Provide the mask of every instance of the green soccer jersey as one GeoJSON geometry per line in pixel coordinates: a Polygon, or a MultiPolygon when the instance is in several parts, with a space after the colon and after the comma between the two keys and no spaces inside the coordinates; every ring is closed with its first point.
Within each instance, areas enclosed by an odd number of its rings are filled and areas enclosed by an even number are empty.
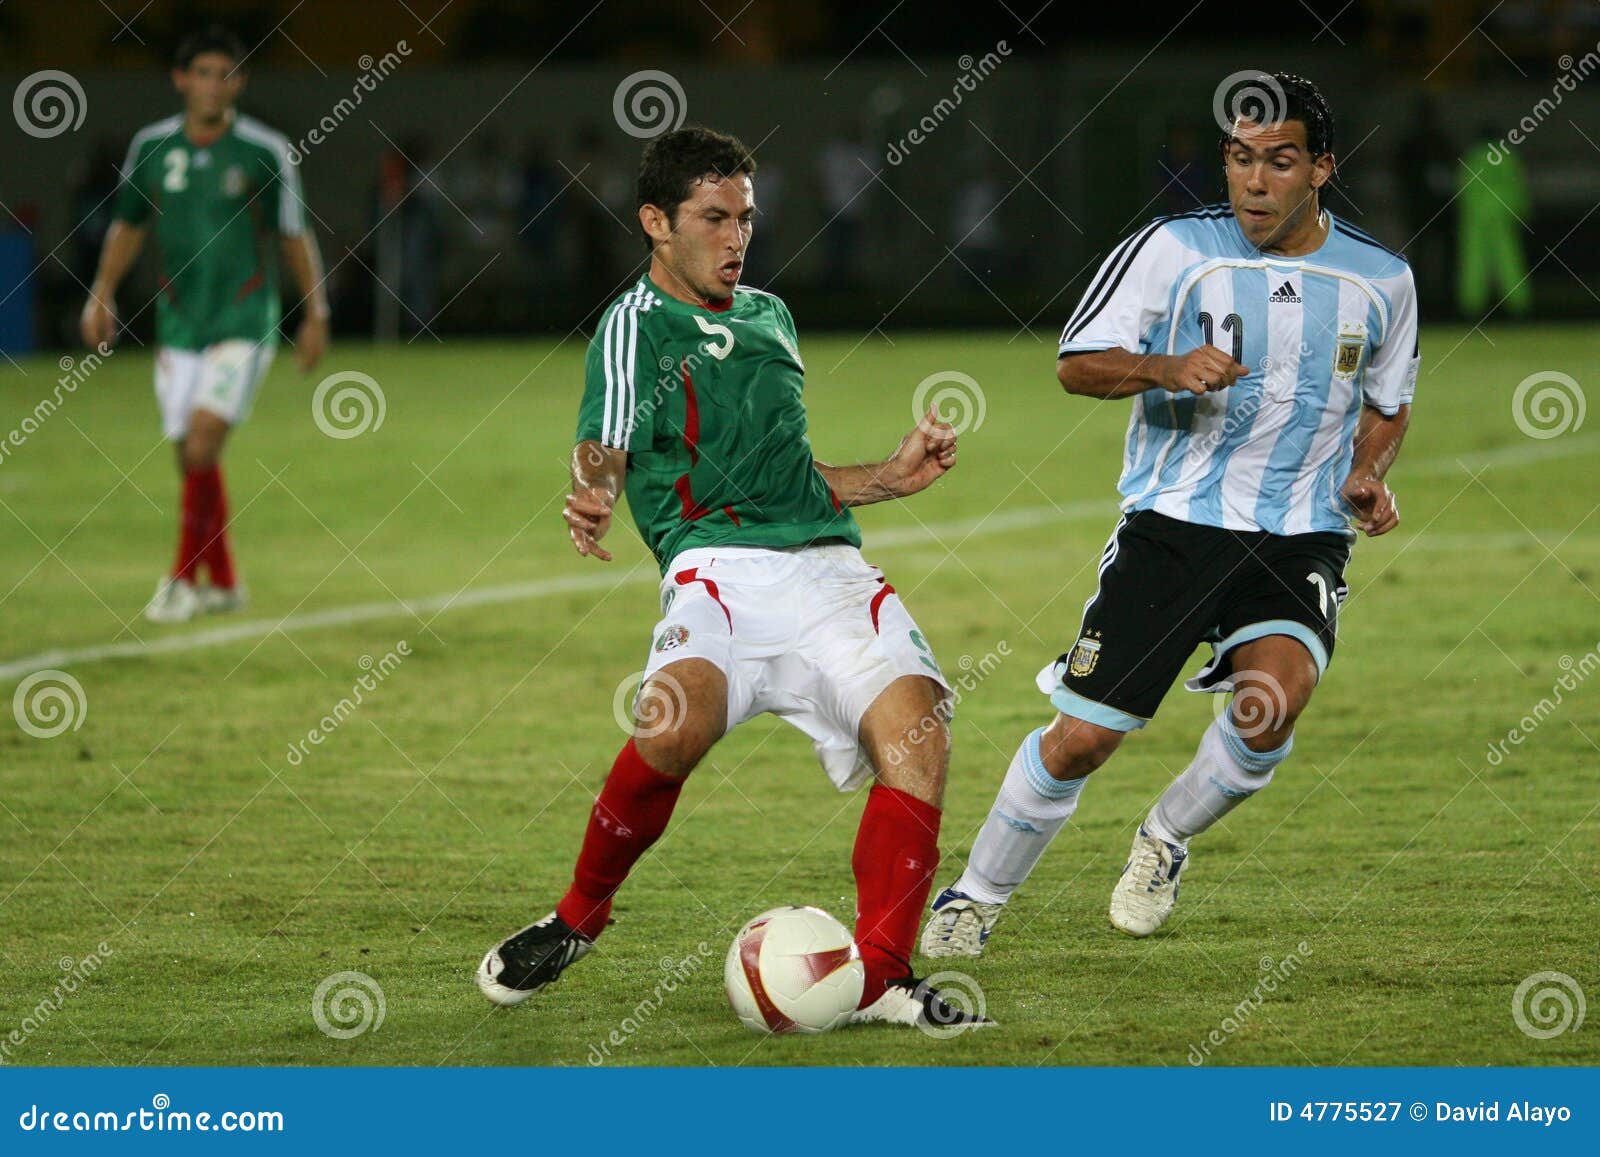
{"type": "Polygon", "coordinates": [[[726,307],[715,309],[684,303],[665,294],[646,276],[609,306],[589,347],[577,438],[628,451],[625,491],[638,530],[663,569],[684,549],[719,545],[791,547],[831,538],[860,546],[860,529],[817,470],[808,438],[802,395],[804,374],[792,316],[778,296],[740,287],[726,307]]]}
{"type": "Polygon", "coordinates": [[[202,149],[187,139],[181,114],[149,125],[134,136],[125,163],[115,205],[116,218],[137,226],[152,224],[159,267],[157,341],[164,346],[195,351],[228,338],[264,342],[276,334],[280,313],[275,238],[304,232],[304,208],[299,179],[286,138],[249,117],[236,116],[221,137],[202,149]]]}

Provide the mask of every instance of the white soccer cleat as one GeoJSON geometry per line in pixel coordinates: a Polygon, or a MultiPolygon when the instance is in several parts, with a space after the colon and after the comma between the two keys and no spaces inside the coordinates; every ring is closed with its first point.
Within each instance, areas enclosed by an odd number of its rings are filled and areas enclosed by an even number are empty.
{"type": "Polygon", "coordinates": [[[1171,913],[1178,893],[1180,872],[1187,859],[1186,850],[1149,835],[1141,825],[1134,839],[1128,860],[1112,894],[1109,912],[1112,925],[1129,936],[1141,938],[1151,935],[1163,925],[1171,913]]]}
{"type": "Polygon", "coordinates": [[[188,622],[202,612],[202,603],[193,583],[184,579],[168,576],[161,579],[155,592],[144,611],[144,617],[150,622],[162,624],[188,622]]]}
{"type": "Polygon", "coordinates": [[[904,977],[890,982],[882,995],[871,1004],[855,1012],[848,1023],[853,1025],[879,1023],[918,1027],[938,1036],[951,1035],[973,1028],[997,1027],[997,1023],[984,1015],[981,1009],[970,1012],[946,1000],[928,981],[912,977],[904,977]]]}
{"type": "Polygon", "coordinates": [[[921,942],[921,952],[927,957],[980,957],[1003,908],[1003,904],[978,901],[952,888],[947,888],[941,892],[932,905],[932,913],[924,929],[921,942]]]}
{"type": "Polygon", "coordinates": [[[196,588],[202,611],[207,614],[226,613],[241,609],[248,603],[248,592],[242,583],[230,588],[219,587],[208,585],[196,588]]]}

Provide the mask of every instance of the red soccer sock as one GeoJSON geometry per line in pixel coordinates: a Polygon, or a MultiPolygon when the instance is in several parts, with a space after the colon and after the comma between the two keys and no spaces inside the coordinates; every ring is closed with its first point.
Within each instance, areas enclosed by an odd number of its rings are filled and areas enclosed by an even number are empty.
{"type": "Polygon", "coordinates": [[[207,533],[211,522],[215,491],[206,477],[206,470],[193,470],[185,472],[181,494],[178,547],[171,577],[193,582],[196,570],[204,552],[207,533]]]}
{"type": "Polygon", "coordinates": [[[562,920],[588,938],[595,939],[605,929],[613,897],[637,861],[665,830],[685,780],[656,771],[641,757],[631,738],[622,748],[592,810],[570,887],[555,909],[562,920]]]}
{"type": "Polygon", "coordinates": [[[878,784],[871,789],[860,823],[852,861],[858,892],[855,936],[867,972],[861,1007],[867,1007],[881,996],[888,981],[908,975],[917,932],[939,859],[938,835],[942,814],[939,809],[904,792],[878,784]]]}
{"type": "Polygon", "coordinates": [[[211,515],[205,534],[202,557],[209,571],[212,585],[218,588],[233,589],[236,579],[226,530],[229,512],[220,466],[215,465],[202,472],[204,486],[210,491],[211,515]]]}

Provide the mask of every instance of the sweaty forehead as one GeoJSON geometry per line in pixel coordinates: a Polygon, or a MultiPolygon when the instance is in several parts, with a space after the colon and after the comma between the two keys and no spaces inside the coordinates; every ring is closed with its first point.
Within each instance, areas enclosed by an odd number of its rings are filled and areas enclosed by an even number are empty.
{"type": "Polygon", "coordinates": [[[1306,127],[1300,120],[1291,120],[1263,125],[1248,121],[1242,120],[1235,123],[1232,135],[1236,142],[1256,151],[1269,151],[1287,145],[1294,145],[1303,151],[1308,149],[1306,127]]]}
{"type": "Polygon", "coordinates": [[[687,203],[697,209],[720,209],[734,216],[754,206],[753,183],[749,174],[741,173],[726,178],[708,173],[691,184],[687,203]]]}

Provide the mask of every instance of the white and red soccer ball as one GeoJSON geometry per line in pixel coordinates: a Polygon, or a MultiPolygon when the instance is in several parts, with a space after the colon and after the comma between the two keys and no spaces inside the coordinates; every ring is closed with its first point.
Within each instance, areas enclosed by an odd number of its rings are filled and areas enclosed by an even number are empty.
{"type": "Polygon", "coordinates": [[[826,912],[814,907],[784,906],[763,913],[750,920],[734,938],[725,961],[725,987],[731,1006],[743,1024],[756,1033],[824,1033],[847,1023],[862,997],[866,972],[850,931],[826,912]]]}

